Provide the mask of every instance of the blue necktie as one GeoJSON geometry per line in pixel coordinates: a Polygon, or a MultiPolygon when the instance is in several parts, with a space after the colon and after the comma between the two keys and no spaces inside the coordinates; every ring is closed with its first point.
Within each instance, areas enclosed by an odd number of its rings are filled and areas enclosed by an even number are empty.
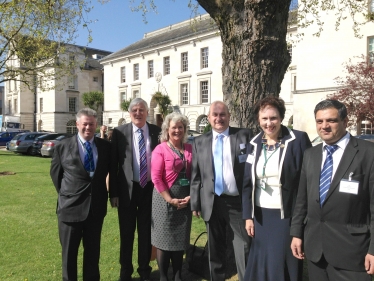
{"type": "Polygon", "coordinates": [[[216,141],[213,158],[214,160],[215,180],[215,192],[219,197],[223,192],[223,139],[224,135],[220,134],[219,134],[216,141]]]}
{"type": "Polygon", "coordinates": [[[93,154],[91,146],[89,141],[86,141],[84,144],[86,152],[84,158],[84,166],[86,171],[88,172],[92,172],[95,170],[93,158],[93,154]]]}
{"type": "Polygon", "coordinates": [[[142,129],[138,129],[138,134],[139,154],[139,165],[140,163],[139,170],[139,183],[143,188],[147,183],[147,164],[146,151],[145,142],[142,129]]]}
{"type": "Polygon", "coordinates": [[[327,150],[327,155],[321,172],[320,179],[320,188],[319,192],[320,198],[320,206],[322,207],[331,184],[332,175],[333,169],[333,158],[332,156],[334,152],[338,149],[338,145],[325,145],[325,149],[327,150]]]}

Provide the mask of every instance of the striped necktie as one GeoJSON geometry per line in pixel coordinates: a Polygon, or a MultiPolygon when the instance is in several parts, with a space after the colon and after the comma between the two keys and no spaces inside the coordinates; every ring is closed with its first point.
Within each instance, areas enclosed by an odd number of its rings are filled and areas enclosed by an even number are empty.
{"type": "Polygon", "coordinates": [[[319,192],[320,198],[320,206],[322,207],[331,184],[333,168],[333,158],[332,156],[334,152],[338,149],[338,145],[325,145],[325,149],[327,150],[327,153],[325,161],[321,172],[320,179],[320,188],[319,192]]]}
{"type": "Polygon", "coordinates": [[[84,158],[84,166],[86,171],[88,172],[92,172],[95,170],[93,158],[93,154],[91,146],[89,141],[86,141],[84,144],[86,152],[84,158]]]}
{"type": "Polygon", "coordinates": [[[144,137],[142,129],[138,129],[138,134],[139,154],[139,165],[139,182],[142,187],[146,187],[145,186],[147,183],[147,165],[146,150],[144,137]]]}
{"type": "Polygon", "coordinates": [[[215,178],[215,192],[219,197],[223,192],[223,139],[224,135],[223,134],[219,134],[216,141],[213,158],[214,162],[215,178]]]}

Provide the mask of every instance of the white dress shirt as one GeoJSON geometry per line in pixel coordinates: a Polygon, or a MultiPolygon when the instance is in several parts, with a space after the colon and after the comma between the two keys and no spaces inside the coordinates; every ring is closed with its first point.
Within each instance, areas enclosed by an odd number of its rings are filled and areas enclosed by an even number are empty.
{"type": "MultiPolygon", "coordinates": [[[[139,135],[138,130],[139,128],[133,124],[132,123],[133,133],[133,181],[138,182],[139,182],[140,165],[139,140],[139,135]]],[[[148,125],[146,124],[141,128],[143,131],[143,135],[145,143],[146,148],[147,166],[147,180],[150,181],[151,179],[150,173],[151,169],[150,170],[151,164],[151,157],[152,153],[150,147],[150,142],[148,125]]]]}
{"type": "MultiPolygon", "coordinates": [[[[332,180],[338,167],[342,157],[345,149],[350,139],[350,134],[347,132],[344,136],[344,137],[339,140],[336,144],[337,146],[338,144],[338,149],[334,152],[332,156],[333,158],[333,170],[331,180],[332,180]]],[[[327,155],[327,150],[323,148],[327,145],[325,144],[327,143],[323,142],[322,151],[322,155],[321,172],[327,155]]]]}
{"type": "MultiPolygon", "coordinates": [[[[231,152],[231,148],[229,132],[229,128],[228,128],[223,132],[221,134],[224,135],[223,140],[223,194],[229,195],[231,196],[235,196],[239,195],[233,171],[232,157],[231,152]]],[[[217,140],[217,136],[220,134],[213,130],[212,131],[213,135],[212,146],[212,155],[214,155],[214,150],[217,140]]]]}
{"type": "MultiPolygon", "coordinates": [[[[84,166],[84,160],[86,153],[86,149],[84,145],[84,143],[87,141],[81,137],[79,133],[77,135],[78,147],[81,161],[84,166]]],[[[97,152],[97,148],[94,141],[94,137],[87,142],[89,142],[92,149],[94,162],[95,168],[96,170],[98,154],[97,152]]]]}

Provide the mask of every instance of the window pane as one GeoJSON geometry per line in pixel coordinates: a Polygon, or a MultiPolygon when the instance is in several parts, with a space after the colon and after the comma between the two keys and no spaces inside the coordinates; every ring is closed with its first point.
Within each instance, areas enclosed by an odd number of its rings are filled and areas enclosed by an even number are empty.
{"type": "Polygon", "coordinates": [[[181,84],[181,104],[184,105],[188,104],[188,84],[181,84]]]}
{"type": "Polygon", "coordinates": [[[140,93],[139,90],[134,90],[133,93],[133,98],[139,98],[140,97],[140,93]]]}
{"type": "Polygon", "coordinates": [[[170,74],[170,57],[164,57],[164,75],[166,75],[170,74]]]}
{"type": "Polygon", "coordinates": [[[139,80],[139,64],[134,64],[134,80],[139,80]]]}
{"type": "Polygon", "coordinates": [[[182,53],[181,56],[182,72],[188,71],[188,53],[186,52],[187,53],[182,53]]]}
{"type": "Polygon", "coordinates": [[[76,112],[76,99],[74,96],[73,98],[69,98],[69,112],[76,112]]]}
{"type": "Polygon", "coordinates": [[[121,83],[125,83],[126,81],[126,68],[125,67],[121,67],[121,83]]]}
{"type": "Polygon", "coordinates": [[[201,82],[200,83],[201,100],[201,103],[208,103],[208,81],[203,81],[201,82]]]}
{"type": "Polygon", "coordinates": [[[153,61],[153,60],[149,61],[148,62],[148,78],[150,78],[154,77],[153,61]]]}
{"type": "Polygon", "coordinates": [[[206,47],[207,48],[202,48],[201,51],[201,68],[208,68],[208,48],[206,47]]]}
{"type": "Polygon", "coordinates": [[[374,37],[370,37],[372,38],[368,38],[368,56],[371,64],[373,64],[374,62],[374,37]]]}

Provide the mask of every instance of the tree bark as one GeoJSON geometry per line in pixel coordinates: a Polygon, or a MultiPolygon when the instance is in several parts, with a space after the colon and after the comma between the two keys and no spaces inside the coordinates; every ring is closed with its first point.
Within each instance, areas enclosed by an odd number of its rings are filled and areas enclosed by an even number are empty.
{"type": "Polygon", "coordinates": [[[223,46],[222,57],[223,94],[224,100],[228,106],[233,120],[241,127],[256,129],[258,124],[253,115],[253,106],[259,100],[267,96],[279,96],[281,84],[290,61],[290,55],[287,49],[286,35],[289,10],[291,0],[196,0],[206,10],[215,21],[219,28],[223,46]]]}

